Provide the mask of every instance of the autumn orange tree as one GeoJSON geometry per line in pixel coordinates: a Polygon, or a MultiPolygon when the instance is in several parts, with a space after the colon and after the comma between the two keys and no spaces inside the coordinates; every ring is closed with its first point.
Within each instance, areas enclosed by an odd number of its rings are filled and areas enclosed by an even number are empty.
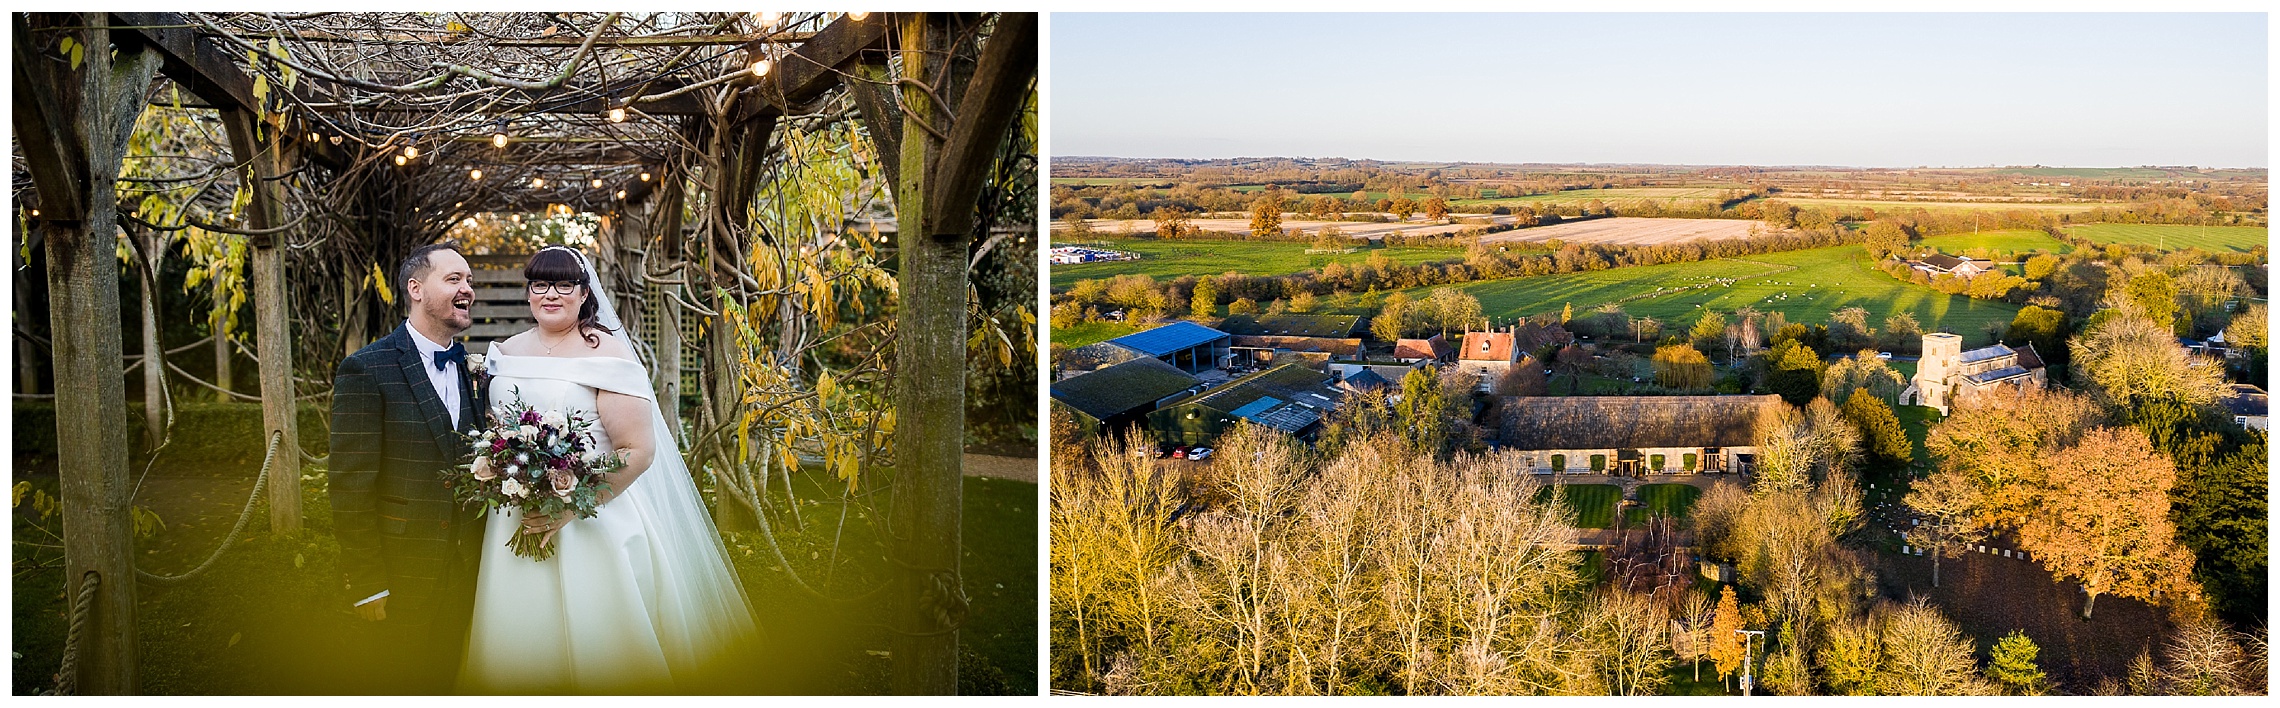
{"type": "Polygon", "coordinates": [[[1729,677],[1740,668],[1746,649],[1740,630],[1744,628],[1738,602],[1731,585],[1721,586],[1721,593],[1710,629],[1709,644],[1709,654],[1722,681],[1729,677]]]}
{"type": "Polygon", "coordinates": [[[1269,188],[1261,193],[1261,196],[1252,202],[1251,213],[1250,230],[1253,236],[1263,238],[1281,235],[1283,204],[1281,191],[1277,188],[1269,188]]]}
{"type": "Polygon", "coordinates": [[[2048,483],[2037,513],[2029,515],[2020,530],[2021,542],[2053,575],[2081,582],[2086,598],[2081,615],[2088,620],[2099,594],[2111,594],[2147,600],[2187,590],[2194,556],[2177,542],[2169,518],[2169,492],[2176,478],[2172,461],[2155,450],[2142,432],[2132,428],[2098,428],[2087,431],[2078,443],[2047,460],[2048,483]]]}

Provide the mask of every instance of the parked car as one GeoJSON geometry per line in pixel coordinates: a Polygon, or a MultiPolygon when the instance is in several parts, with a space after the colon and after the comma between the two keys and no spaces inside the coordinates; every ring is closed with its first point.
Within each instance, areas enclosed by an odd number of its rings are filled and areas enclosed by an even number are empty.
{"type": "Polygon", "coordinates": [[[1214,450],[1207,447],[1198,447],[1189,451],[1187,458],[1192,461],[1201,461],[1206,459],[1213,454],[1214,450]]]}
{"type": "Polygon", "coordinates": [[[1877,354],[1877,358],[1887,360],[1893,359],[1893,354],[1890,352],[1880,352],[1877,354]]]}
{"type": "Polygon", "coordinates": [[[1186,459],[1191,449],[1189,446],[1182,445],[1178,447],[1172,452],[1171,457],[1175,459],[1186,459]]]}
{"type": "Polygon", "coordinates": [[[1158,446],[1156,450],[1156,457],[1160,459],[1172,456],[1174,448],[1168,445],[1158,446]]]}

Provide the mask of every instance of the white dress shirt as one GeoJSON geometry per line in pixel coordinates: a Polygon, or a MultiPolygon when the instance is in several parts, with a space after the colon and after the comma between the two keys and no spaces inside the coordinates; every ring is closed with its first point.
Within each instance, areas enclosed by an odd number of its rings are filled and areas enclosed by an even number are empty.
{"type": "MultiPolygon", "coordinates": [[[[454,429],[458,428],[461,411],[460,362],[448,362],[439,370],[434,364],[435,354],[446,350],[449,346],[430,341],[414,327],[406,326],[418,351],[422,368],[451,419],[454,429]]],[[[355,604],[360,606],[390,595],[386,589],[355,604]]]]}

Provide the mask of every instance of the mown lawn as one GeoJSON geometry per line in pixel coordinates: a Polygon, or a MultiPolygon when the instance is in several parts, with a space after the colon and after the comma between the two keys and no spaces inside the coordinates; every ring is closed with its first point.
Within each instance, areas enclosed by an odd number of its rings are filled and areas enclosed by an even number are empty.
{"type": "Polygon", "coordinates": [[[2228,251],[2246,252],[2256,246],[2268,243],[2268,228],[2256,226],[2215,226],[2136,224],[2101,224],[2072,225],[2067,230],[2070,234],[2099,243],[2118,243],[2150,245],[2171,250],[2193,247],[2215,252],[2228,251]]]}
{"type": "MultiPolygon", "coordinates": [[[[1616,507],[1621,495],[1621,487],[1614,485],[1557,485],[1558,489],[1564,491],[1564,503],[1577,513],[1577,528],[1610,528],[1613,524],[1616,507]]],[[[1540,503],[1550,500],[1555,494],[1554,486],[1547,486],[1538,490],[1533,500],[1540,503]]]]}
{"type": "Polygon", "coordinates": [[[1691,485],[1681,484],[1649,484],[1638,487],[1638,497],[1647,517],[1659,514],[1682,520],[1688,517],[1695,502],[1702,495],[1702,490],[1691,485]]]}
{"type": "MultiPolygon", "coordinates": [[[[1783,312],[1791,323],[1824,324],[1831,313],[1848,306],[1867,309],[1872,327],[1893,312],[1911,312],[1926,331],[1950,330],[1975,345],[1991,341],[1983,329],[1989,322],[2009,323],[2019,308],[2015,305],[1950,295],[1894,278],[1872,267],[1859,246],[1838,246],[1729,259],[1473,282],[1459,287],[1479,298],[1485,312],[1500,321],[1546,312],[1556,313],[1570,303],[1579,314],[1604,303],[1617,302],[1633,317],[1653,317],[1663,322],[1665,333],[1682,331],[1700,318],[1705,309],[1728,313],[1746,305],[1764,312],[1783,312]]],[[[1425,288],[1419,288],[1409,294],[1422,298],[1425,288]]]]}
{"type": "Polygon", "coordinates": [[[2061,253],[2071,250],[2070,246],[2051,237],[2047,233],[2033,229],[2005,229],[1969,233],[1947,234],[1920,239],[1917,245],[1951,255],[1964,253],[1968,249],[1985,248],[2000,254],[2017,255],[2039,250],[2061,253]]]}
{"type": "Polygon", "coordinates": [[[1390,247],[1374,249],[1363,247],[1344,254],[1308,254],[1309,243],[1275,241],[1123,239],[1110,238],[1082,241],[1087,244],[1139,254],[1140,260],[1051,265],[1051,286],[1057,290],[1073,286],[1078,280],[1107,278],[1125,274],[1143,274],[1161,281],[1188,275],[1216,275],[1231,271],[1255,275],[1274,275],[1318,269],[1333,262],[1359,264],[1380,253],[1397,263],[1410,264],[1463,259],[1465,249],[1446,247],[1390,247]]]}
{"type": "Polygon", "coordinates": [[[1115,322],[1092,322],[1090,323],[1077,323],[1061,326],[1056,322],[1051,329],[1051,344],[1071,348],[1079,347],[1141,331],[1138,325],[1115,322]]]}

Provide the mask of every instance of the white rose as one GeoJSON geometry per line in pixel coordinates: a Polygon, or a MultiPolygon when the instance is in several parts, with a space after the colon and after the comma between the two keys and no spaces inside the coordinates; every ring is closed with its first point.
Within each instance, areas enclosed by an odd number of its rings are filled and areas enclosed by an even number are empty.
{"type": "Polygon", "coordinates": [[[479,456],[474,459],[471,469],[472,476],[478,480],[487,481],[496,478],[489,456],[479,456]]]}
{"type": "Polygon", "coordinates": [[[566,428],[568,421],[566,416],[562,413],[558,411],[549,411],[541,415],[541,422],[543,425],[550,426],[558,430],[566,428]]]}
{"type": "Polygon", "coordinates": [[[517,430],[519,437],[526,439],[536,439],[539,434],[538,428],[531,425],[522,425],[517,430]]]}
{"type": "Polygon", "coordinates": [[[503,482],[501,488],[502,493],[510,497],[517,498],[521,498],[526,496],[528,492],[528,488],[512,476],[508,476],[503,482]]]}

